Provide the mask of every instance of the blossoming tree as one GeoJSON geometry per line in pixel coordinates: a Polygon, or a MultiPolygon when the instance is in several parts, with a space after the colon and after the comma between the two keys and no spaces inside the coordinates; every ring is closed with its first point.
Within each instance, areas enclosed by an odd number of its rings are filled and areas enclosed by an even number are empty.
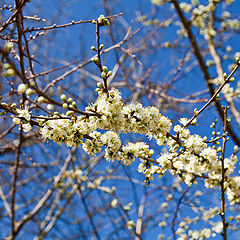
{"type": "MultiPolygon", "coordinates": [[[[63,23],[56,17],[59,22],[50,24],[48,19],[34,15],[35,5],[29,1],[16,1],[14,6],[2,4],[3,20],[0,28],[2,85],[0,106],[1,112],[1,183],[0,187],[2,228],[0,236],[7,239],[25,239],[28,235],[35,239],[90,239],[94,236],[98,239],[121,239],[125,238],[152,239],[157,235],[159,239],[227,239],[239,230],[240,181],[238,159],[240,140],[236,131],[239,127],[239,81],[240,54],[236,52],[231,58],[232,47],[224,42],[232,42],[240,28],[239,18],[231,15],[238,3],[231,1],[210,0],[203,3],[193,0],[189,2],[154,0],[149,4],[152,8],[151,12],[138,13],[132,26],[126,24],[123,13],[112,14],[107,0],[102,7],[106,14],[89,20],[79,20],[63,23]],[[52,53],[51,38],[58,40],[56,32],[84,25],[95,30],[96,41],[86,48],[90,58],[77,61],[64,60],[58,62],[55,58],[62,58],[61,47],[52,53]],[[149,66],[148,55],[172,57],[165,51],[174,49],[175,56],[171,72],[161,69],[161,64],[149,66]],[[170,40],[160,39],[158,34],[162,29],[169,31],[170,40]],[[207,91],[198,92],[199,81],[205,82],[207,91]],[[189,114],[182,104],[192,104],[194,110],[189,114]],[[169,79],[161,81],[157,76],[162,71],[169,79]],[[190,75],[190,87],[195,93],[190,94],[186,82],[190,75]],[[158,12],[166,11],[170,17],[158,16],[158,12]],[[51,45],[48,51],[42,41],[51,45]],[[208,109],[215,109],[208,117],[208,109]],[[180,92],[175,89],[185,85],[180,92]],[[55,67],[56,62],[65,65],[55,67]],[[207,130],[202,130],[208,123],[207,130]],[[139,25],[140,29],[132,30],[139,25]],[[122,33],[117,32],[118,26],[122,33]]],[[[58,43],[64,45],[62,35],[58,43]]],[[[172,64],[166,59],[167,66],[172,64]]]]}

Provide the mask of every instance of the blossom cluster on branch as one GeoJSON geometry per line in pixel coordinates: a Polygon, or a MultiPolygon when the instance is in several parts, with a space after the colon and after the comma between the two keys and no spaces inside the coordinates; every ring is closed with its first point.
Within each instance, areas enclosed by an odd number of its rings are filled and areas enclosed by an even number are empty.
{"type": "MultiPolygon", "coordinates": [[[[41,116],[37,120],[40,126],[40,132],[44,141],[51,140],[59,144],[64,143],[68,146],[72,147],[81,144],[83,149],[87,154],[92,155],[99,153],[105,148],[105,159],[109,161],[117,160],[126,165],[130,164],[138,157],[141,161],[138,167],[138,171],[144,174],[148,183],[153,179],[153,175],[156,174],[161,178],[168,169],[174,175],[181,175],[181,177],[186,184],[191,185],[196,177],[200,177],[205,179],[205,186],[208,188],[213,188],[220,185],[222,178],[222,170],[221,162],[218,155],[219,150],[214,146],[210,146],[206,143],[207,139],[195,134],[191,134],[189,129],[185,127],[189,120],[182,118],[176,126],[172,129],[172,123],[168,118],[162,115],[157,107],[145,107],[140,103],[136,102],[132,102],[124,104],[121,94],[117,89],[112,89],[106,92],[100,83],[98,85],[103,88],[98,88],[98,97],[96,103],[88,105],[85,109],[86,115],[75,116],[74,113],[63,115],[56,115],[51,118],[41,116]],[[144,134],[150,138],[154,138],[159,146],[167,146],[168,151],[161,154],[155,161],[151,158],[154,152],[146,143],[142,142],[123,144],[120,137],[120,133],[133,133],[144,134]],[[173,129],[174,135],[169,133],[173,129]]],[[[239,180],[230,176],[234,171],[237,160],[236,154],[224,159],[226,172],[225,172],[227,192],[229,199],[232,203],[238,202],[239,196],[238,191],[240,187],[239,180]]],[[[32,129],[25,126],[30,124],[31,115],[27,109],[21,110],[17,108],[18,117],[13,119],[14,123],[19,124],[21,118],[25,120],[24,129],[26,131],[32,129]]]]}

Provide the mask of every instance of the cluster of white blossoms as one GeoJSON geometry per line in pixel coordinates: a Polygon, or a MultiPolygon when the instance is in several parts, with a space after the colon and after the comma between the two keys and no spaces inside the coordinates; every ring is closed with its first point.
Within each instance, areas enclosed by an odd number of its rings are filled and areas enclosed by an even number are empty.
{"type": "MultiPolygon", "coordinates": [[[[168,148],[168,152],[162,154],[157,160],[161,169],[156,170],[163,175],[166,170],[170,170],[173,175],[181,174],[182,178],[186,184],[191,185],[194,178],[198,176],[205,178],[205,186],[208,188],[213,188],[220,185],[222,178],[222,164],[218,157],[218,153],[216,149],[211,147],[206,144],[206,137],[203,138],[198,135],[191,135],[189,130],[184,127],[185,126],[177,125],[174,128],[175,134],[174,139],[170,136],[167,142],[168,148]]],[[[225,158],[224,161],[225,170],[225,175],[230,179],[230,174],[234,173],[235,166],[237,162],[237,158],[234,154],[229,158],[225,158]]],[[[232,185],[236,188],[240,188],[240,182],[236,183],[233,178],[230,182],[231,182],[228,192],[228,196],[230,196],[230,192],[233,188],[232,185]]],[[[236,195],[235,197],[229,197],[229,200],[236,199],[236,195]]],[[[181,120],[182,123],[186,121],[181,120]]]]}
{"type": "Polygon", "coordinates": [[[226,193],[231,205],[236,204],[234,203],[240,204],[240,176],[236,176],[234,177],[229,179],[227,183],[228,186],[227,189],[226,193]]]}
{"type": "MultiPolygon", "coordinates": [[[[96,103],[85,108],[87,115],[71,118],[65,115],[50,117],[40,116],[38,120],[40,127],[40,132],[44,140],[51,140],[59,144],[64,143],[68,146],[72,147],[81,144],[85,152],[90,155],[94,155],[100,152],[105,146],[105,158],[110,161],[118,160],[128,166],[136,157],[145,160],[151,157],[154,152],[148,145],[142,142],[132,143],[131,142],[123,147],[120,137],[121,132],[128,133],[132,132],[146,135],[150,138],[155,138],[159,145],[163,145],[167,140],[166,134],[171,130],[172,123],[167,117],[163,116],[156,107],[143,107],[143,105],[137,102],[132,102],[125,105],[122,99],[121,94],[117,89],[110,89],[107,94],[105,91],[98,91],[99,96],[96,103]],[[103,134],[102,130],[108,130],[103,134]],[[82,139],[86,139],[84,143],[82,139]]],[[[23,117],[29,126],[31,115],[27,109],[23,110],[17,110],[18,116],[12,120],[18,125],[23,117]]],[[[142,170],[149,176],[149,170],[151,166],[149,165],[148,169],[142,170]]],[[[152,169],[151,173],[155,172],[152,169]]]]}
{"type": "MultiPolygon", "coordinates": [[[[128,166],[137,158],[142,159],[137,169],[144,174],[148,182],[152,180],[154,174],[162,177],[168,169],[173,175],[180,174],[182,178],[187,184],[192,185],[194,177],[201,177],[205,178],[205,186],[208,188],[219,186],[222,178],[222,166],[216,149],[207,145],[206,141],[206,137],[203,138],[198,135],[191,135],[190,130],[185,128],[188,119],[180,119],[180,124],[173,127],[174,135],[170,134],[172,123],[167,117],[161,115],[158,108],[154,107],[144,107],[141,103],[135,102],[124,104],[120,92],[114,88],[106,92],[103,89],[97,92],[99,95],[96,103],[92,104],[85,108],[86,114],[78,117],[70,117],[66,115],[58,115],[50,118],[41,116],[38,120],[42,137],[46,140],[51,140],[59,144],[64,143],[68,146],[72,147],[81,144],[84,151],[91,156],[101,152],[103,147],[105,150],[105,159],[109,161],[117,160],[128,166]],[[120,138],[120,133],[133,133],[131,132],[145,135],[156,140],[158,145],[168,145],[168,151],[161,154],[155,161],[151,158],[154,152],[146,143],[142,142],[123,144],[120,138]]],[[[236,178],[230,177],[234,170],[237,160],[236,155],[225,159],[225,166],[226,170],[225,175],[229,180],[227,192],[230,201],[235,202],[238,197],[235,192],[240,189],[240,181],[236,178]]],[[[18,125],[23,118],[29,128],[23,126],[23,130],[30,130],[30,126],[31,115],[27,109],[21,110],[17,110],[18,116],[12,120],[18,125]]]]}
{"type": "Polygon", "coordinates": [[[13,120],[14,124],[18,125],[19,124],[21,123],[21,119],[22,119],[26,122],[22,124],[22,128],[24,132],[27,132],[31,130],[32,128],[31,124],[29,122],[31,118],[31,115],[27,108],[23,110],[19,109],[16,110],[18,114],[18,117],[14,117],[13,120]]]}

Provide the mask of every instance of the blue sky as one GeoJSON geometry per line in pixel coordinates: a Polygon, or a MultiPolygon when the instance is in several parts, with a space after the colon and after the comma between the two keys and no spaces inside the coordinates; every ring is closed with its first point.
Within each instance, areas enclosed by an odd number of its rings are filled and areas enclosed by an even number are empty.
{"type": "MultiPolygon", "coordinates": [[[[153,7],[148,0],[124,0],[120,1],[108,1],[112,14],[124,13],[112,23],[113,33],[116,42],[122,40],[126,33],[128,27],[132,25],[132,32],[140,27],[140,31],[125,47],[134,46],[141,42],[144,36],[154,31],[153,36],[150,41],[146,40],[147,50],[135,54],[144,64],[143,68],[136,63],[131,69],[133,62],[129,58],[124,64],[124,68],[132,72],[124,72],[124,69],[120,69],[115,81],[122,81],[124,74],[129,73],[129,86],[122,88],[123,97],[129,100],[131,91],[127,88],[134,86],[134,76],[143,76],[149,68],[153,68],[149,79],[159,85],[168,83],[172,79],[181,59],[189,49],[188,40],[180,40],[178,49],[168,49],[160,47],[166,40],[173,44],[177,38],[175,31],[178,26],[167,29],[157,29],[153,27],[146,27],[135,20],[144,13],[151,19],[157,17],[160,21],[174,13],[171,9],[162,7],[153,7]]],[[[137,209],[144,193],[147,193],[146,208],[144,212],[145,221],[147,222],[147,217],[155,216],[156,219],[146,224],[147,232],[143,235],[143,239],[157,239],[158,234],[165,233],[167,237],[172,236],[170,226],[165,230],[156,225],[164,219],[164,213],[160,207],[162,202],[166,199],[167,193],[172,193],[170,188],[164,191],[164,187],[170,187],[174,181],[169,173],[161,179],[156,178],[148,188],[143,183],[144,177],[136,171],[137,162],[127,168],[117,163],[111,164],[102,159],[95,169],[101,173],[107,169],[116,169],[116,178],[105,182],[108,187],[116,186],[120,189],[116,194],[124,205],[131,201],[133,206],[130,212],[131,217],[135,222],[137,218],[137,209]],[[130,183],[128,178],[134,178],[138,183],[130,183]]],[[[81,24],[61,30],[55,30],[47,32],[46,36],[38,39],[30,46],[42,65],[35,64],[36,72],[40,72],[78,60],[82,62],[92,57],[93,53],[90,48],[95,42],[95,28],[93,24],[81,24]]],[[[104,3],[100,1],[89,0],[55,1],[51,0],[43,3],[39,1],[33,1],[25,11],[27,15],[36,15],[47,20],[38,26],[47,26],[55,23],[60,24],[76,21],[96,18],[101,14],[105,14],[104,3]]],[[[66,78],[61,84],[61,91],[65,91],[77,100],[79,108],[83,109],[90,102],[94,102],[96,98],[95,88],[96,82],[85,76],[81,70],[66,78]]],[[[183,77],[174,84],[168,94],[180,98],[187,94],[205,90],[206,84],[198,67],[194,67],[188,72],[184,65],[183,77]]],[[[36,147],[25,151],[29,154],[34,153],[35,160],[52,163],[53,159],[61,156],[61,163],[68,150],[61,145],[60,149],[55,143],[44,144],[47,153],[36,147]],[[48,153],[52,155],[48,159],[48,153]]],[[[196,134],[211,136],[210,124],[218,114],[212,104],[199,119],[199,127],[191,127],[191,131],[196,134]]],[[[177,108],[163,109],[163,114],[169,116],[175,124],[180,117],[191,117],[194,107],[200,108],[203,104],[186,104],[182,103],[177,108]]],[[[91,227],[87,221],[81,226],[71,225],[70,219],[67,228],[65,221],[59,221],[54,230],[46,239],[52,239],[52,235],[60,236],[72,234],[79,231],[78,227],[90,231],[91,227]]],[[[198,207],[200,203],[206,208],[210,206],[220,205],[219,194],[208,189],[204,196],[200,198],[200,202],[194,202],[198,207]]],[[[98,192],[85,191],[90,197],[90,207],[104,207],[100,200],[111,201],[111,197],[103,195],[98,192]]],[[[233,49],[231,55],[232,59],[235,52],[239,51],[239,33],[229,37],[220,51],[224,52],[226,46],[231,45],[233,49]]],[[[174,192],[174,201],[169,201],[169,210],[172,215],[176,206],[176,201],[187,188],[184,184],[174,192]]],[[[103,55],[102,60],[111,70],[116,64],[115,52],[110,52],[103,55]]],[[[108,28],[101,28],[101,41],[106,48],[112,45],[112,40],[108,34],[108,28]]],[[[84,209],[76,197],[73,206],[73,213],[80,218],[85,215],[84,209]]],[[[155,98],[151,99],[147,96],[142,96],[141,100],[145,106],[152,104],[162,107],[155,98]]],[[[54,73],[45,78],[40,79],[39,84],[43,86],[50,80],[59,76],[62,71],[54,73]]],[[[193,215],[186,198],[180,216],[193,215]]],[[[94,64],[89,64],[83,69],[97,76],[100,76],[94,64]]],[[[125,230],[108,239],[130,239],[125,230]]],[[[240,2],[236,1],[231,10],[235,16],[239,18],[240,2]]],[[[100,224],[108,216],[102,212],[96,215],[95,221],[100,224]]],[[[125,142],[138,140],[140,135],[128,136],[122,135],[125,142]]],[[[101,229],[102,238],[111,232],[114,226],[101,229]]],[[[32,235],[27,236],[24,230],[17,239],[32,239],[32,235]]],[[[58,172],[57,167],[43,174],[47,177],[58,172]]],[[[234,144],[230,142],[227,149],[227,155],[229,155],[234,144]]],[[[238,233],[228,236],[233,240],[238,239],[238,233]]],[[[197,229],[205,224],[200,223],[196,225],[192,224],[193,228],[197,229]]],[[[30,192],[33,196],[36,185],[32,184],[30,192]]],[[[118,218],[119,210],[109,212],[118,218]]],[[[191,56],[191,61],[185,65],[190,66],[195,60],[194,56],[191,56]]],[[[225,71],[232,60],[224,62],[225,71]]],[[[188,199],[195,194],[195,190],[190,190],[188,199]]],[[[209,94],[201,94],[201,98],[208,98],[209,94]]],[[[156,157],[163,149],[156,149],[156,157]]],[[[199,183],[198,189],[204,189],[203,184],[199,183]]],[[[218,128],[221,132],[222,126],[219,120],[218,128]]],[[[234,125],[235,129],[239,134],[239,126],[234,125]]],[[[210,70],[211,75],[216,75],[215,70],[210,70]]],[[[83,161],[80,156],[78,160],[81,165],[83,161]]],[[[122,54],[121,50],[117,50],[118,55],[122,54]]],[[[1,231],[0,235],[4,235],[6,231],[1,231]]],[[[173,14],[174,22],[178,19],[173,14]]],[[[157,144],[151,143],[155,149],[157,144]]],[[[78,149],[79,157],[82,150],[78,149]]],[[[198,41],[203,39],[197,36],[198,41]]],[[[150,143],[149,139],[143,139],[150,143]]],[[[94,178],[94,174],[89,176],[94,178]]],[[[68,218],[67,214],[63,218],[68,218]]],[[[29,25],[33,24],[30,20],[29,25]]],[[[240,76],[239,72],[235,75],[240,76]]],[[[208,54],[205,59],[209,58],[208,54]]],[[[199,1],[204,3],[207,1],[199,1]]]]}

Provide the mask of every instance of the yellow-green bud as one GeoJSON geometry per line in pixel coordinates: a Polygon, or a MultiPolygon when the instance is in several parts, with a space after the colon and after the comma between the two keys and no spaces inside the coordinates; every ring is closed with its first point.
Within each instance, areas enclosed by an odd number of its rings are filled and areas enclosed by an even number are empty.
{"type": "Polygon", "coordinates": [[[10,69],[11,67],[11,65],[9,63],[5,63],[3,66],[4,69],[10,69]]]}
{"type": "Polygon", "coordinates": [[[15,104],[17,103],[13,103],[12,105],[11,103],[11,108],[15,110],[17,105],[15,104]]]}
{"type": "Polygon", "coordinates": [[[65,102],[67,99],[66,95],[64,94],[63,93],[60,97],[63,102],[65,102]]]}
{"type": "Polygon", "coordinates": [[[107,72],[108,70],[107,66],[103,66],[102,69],[104,72],[107,72]]]}
{"type": "Polygon", "coordinates": [[[107,19],[105,19],[103,23],[104,26],[109,26],[110,24],[109,20],[107,19]]]}
{"type": "Polygon", "coordinates": [[[72,104],[72,106],[76,108],[77,106],[77,105],[76,101],[73,101],[72,104]]]}
{"type": "Polygon", "coordinates": [[[214,64],[213,60],[207,60],[207,66],[210,67],[214,65],[214,64]]]}
{"type": "Polygon", "coordinates": [[[48,110],[53,110],[54,109],[54,105],[52,104],[48,104],[47,107],[48,110]]]}
{"type": "Polygon", "coordinates": [[[68,98],[67,102],[70,103],[74,102],[73,101],[73,99],[72,98],[68,98]]]}
{"type": "Polygon", "coordinates": [[[15,45],[11,42],[7,42],[9,43],[6,43],[5,47],[5,51],[9,52],[14,46],[15,45]]]}
{"type": "Polygon", "coordinates": [[[99,63],[99,59],[96,57],[94,57],[90,60],[96,64],[99,63]]]}
{"type": "Polygon", "coordinates": [[[30,81],[30,83],[29,83],[31,87],[34,87],[35,86],[35,82],[34,81],[30,81]]]}
{"type": "Polygon", "coordinates": [[[67,116],[71,116],[74,115],[74,111],[67,111],[66,114],[67,116]]]}
{"type": "Polygon", "coordinates": [[[60,116],[60,113],[58,112],[54,112],[54,115],[59,116],[60,116]]]}
{"type": "Polygon", "coordinates": [[[46,99],[42,96],[39,96],[37,100],[39,104],[40,103],[45,103],[46,99]]]}
{"type": "Polygon", "coordinates": [[[96,92],[100,92],[102,90],[100,88],[96,88],[95,90],[96,92]]]}
{"type": "Polygon", "coordinates": [[[91,50],[96,51],[97,51],[95,47],[96,46],[91,46],[91,50]]]}
{"type": "Polygon", "coordinates": [[[65,110],[66,109],[68,108],[68,104],[67,103],[63,103],[62,106],[65,110]]]}
{"type": "Polygon", "coordinates": [[[103,86],[101,82],[98,82],[97,85],[99,88],[102,88],[103,86]]]}
{"type": "Polygon", "coordinates": [[[223,77],[226,79],[228,77],[227,73],[223,73],[223,77]]]}
{"type": "Polygon", "coordinates": [[[110,77],[112,75],[112,71],[108,71],[107,77],[110,77]]]}
{"type": "Polygon", "coordinates": [[[22,84],[19,85],[17,91],[20,93],[25,93],[27,89],[27,85],[22,83],[22,84]]]}
{"type": "Polygon", "coordinates": [[[196,107],[194,110],[195,115],[198,116],[199,114],[199,112],[196,107]]]}
{"type": "Polygon", "coordinates": [[[167,40],[164,44],[165,49],[166,48],[169,48],[171,46],[169,42],[167,40]]]}
{"type": "Polygon", "coordinates": [[[105,71],[102,71],[101,74],[102,78],[106,78],[106,74],[107,75],[105,71]]]}
{"type": "Polygon", "coordinates": [[[226,49],[226,50],[229,54],[232,50],[231,46],[227,46],[226,49]]]}
{"type": "Polygon", "coordinates": [[[15,71],[13,69],[9,68],[9,70],[8,68],[5,74],[5,76],[10,77],[15,76],[15,71]]]}
{"type": "Polygon", "coordinates": [[[36,91],[30,88],[29,87],[26,91],[26,93],[29,97],[30,96],[36,93],[36,91]]]}

